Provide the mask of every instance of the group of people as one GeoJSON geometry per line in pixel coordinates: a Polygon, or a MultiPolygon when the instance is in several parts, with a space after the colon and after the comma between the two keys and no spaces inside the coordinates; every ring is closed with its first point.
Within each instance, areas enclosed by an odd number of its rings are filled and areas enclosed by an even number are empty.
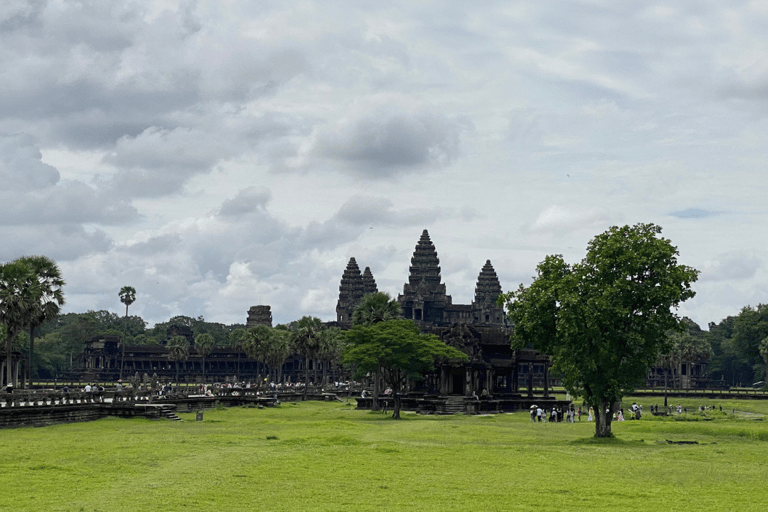
{"type": "MultiPolygon", "coordinates": [[[[560,408],[554,407],[549,411],[537,406],[532,406],[530,411],[531,417],[531,421],[536,422],[561,422],[564,420],[568,423],[574,423],[577,412],[576,411],[572,403],[569,407],[565,408],[565,412],[560,408]]],[[[581,418],[581,407],[578,411],[579,421],[581,418]]]]}

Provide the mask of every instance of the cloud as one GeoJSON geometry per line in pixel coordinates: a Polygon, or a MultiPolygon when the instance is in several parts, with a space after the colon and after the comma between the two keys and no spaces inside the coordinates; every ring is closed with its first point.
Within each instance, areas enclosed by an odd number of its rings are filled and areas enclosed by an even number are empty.
{"type": "Polygon", "coordinates": [[[56,168],[43,162],[41,152],[30,135],[21,133],[22,134],[0,135],[0,181],[3,191],[25,191],[34,190],[55,185],[60,180],[60,174],[56,168]]]}
{"type": "Polygon", "coordinates": [[[671,216],[683,219],[703,218],[718,214],[718,212],[711,211],[702,209],[690,208],[688,209],[669,213],[671,216]]]}
{"type": "Polygon", "coordinates": [[[366,99],[354,105],[345,116],[331,124],[318,126],[292,165],[303,170],[319,167],[337,168],[356,176],[372,179],[386,179],[403,174],[443,167],[452,163],[458,157],[462,127],[458,120],[450,119],[427,106],[402,97],[383,96],[366,99]]]}
{"type": "Polygon", "coordinates": [[[596,226],[604,224],[607,220],[605,212],[600,208],[596,207],[572,209],[567,209],[557,205],[553,205],[541,212],[530,228],[531,232],[561,232],[584,228],[593,228],[596,226]]]}
{"type": "Polygon", "coordinates": [[[130,197],[155,197],[178,192],[192,175],[210,171],[216,163],[232,154],[232,149],[226,141],[213,134],[181,127],[170,130],[151,127],[135,137],[124,137],[120,139],[111,153],[104,158],[105,162],[113,165],[120,170],[112,179],[111,187],[130,197]]]}
{"type": "Polygon", "coordinates": [[[59,170],[43,162],[40,150],[32,137],[26,134],[0,135],[0,204],[0,226],[27,226],[45,224],[53,225],[78,223],[119,224],[135,220],[139,217],[136,209],[120,197],[115,197],[76,180],[61,180],[59,170]]]}
{"type": "Polygon", "coordinates": [[[26,255],[43,254],[57,261],[72,261],[84,256],[109,250],[113,244],[112,240],[103,230],[86,230],[83,226],[69,223],[64,223],[57,225],[48,225],[38,226],[32,231],[26,226],[0,226],[0,261],[8,261],[26,255]]]}
{"type": "Polygon", "coordinates": [[[718,255],[715,260],[707,262],[702,269],[702,273],[700,277],[700,281],[743,281],[754,278],[759,270],[763,267],[763,261],[759,258],[751,254],[736,252],[731,252],[718,255]]]}
{"type": "Polygon", "coordinates": [[[243,215],[259,210],[264,210],[271,199],[272,195],[270,190],[262,187],[249,187],[240,191],[235,198],[224,200],[218,214],[226,217],[243,215]]]}

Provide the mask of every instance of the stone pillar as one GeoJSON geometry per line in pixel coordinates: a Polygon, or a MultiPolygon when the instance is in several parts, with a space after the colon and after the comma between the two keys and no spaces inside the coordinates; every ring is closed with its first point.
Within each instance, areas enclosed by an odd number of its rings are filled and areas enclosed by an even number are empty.
{"type": "Polygon", "coordinates": [[[544,397],[547,398],[549,397],[548,373],[548,366],[545,362],[544,365],[544,397]]]}
{"type": "Polygon", "coordinates": [[[528,365],[528,397],[533,397],[533,364],[529,362],[528,365]]]}
{"type": "Polygon", "coordinates": [[[464,395],[467,396],[471,394],[472,390],[472,371],[471,367],[465,367],[465,378],[464,395]]]}

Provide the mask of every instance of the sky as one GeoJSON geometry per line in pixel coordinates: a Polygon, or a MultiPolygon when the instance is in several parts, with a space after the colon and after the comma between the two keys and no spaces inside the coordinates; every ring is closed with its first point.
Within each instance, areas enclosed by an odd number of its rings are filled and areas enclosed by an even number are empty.
{"type": "Polygon", "coordinates": [[[254,1],[6,0],[0,3],[0,262],[39,253],[58,261],[66,282],[66,312],[105,310],[125,314],[117,292],[128,284],[138,291],[130,312],[153,324],[179,314],[224,323],[244,323],[251,305],[270,304],[275,324],[310,315],[333,321],[341,277],[350,257],[371,270],[381,292],[402,293],[416,242],[427,228],[441,260],[442,278],[455,304],[469,304],[484,261],[492,261],[504,292],[531,283],[537,264],[550,254],[562,254],[568,263],[580,262],[591,239],[614,225],[655,223],[679,250],[679,262],[701,270],[694,297],[677,310],[703,327],[768,300],[766,168],[768,156],[768,2],[714,1],[615,2],[611,0],[442,2],[438,1],[254,1]]]}

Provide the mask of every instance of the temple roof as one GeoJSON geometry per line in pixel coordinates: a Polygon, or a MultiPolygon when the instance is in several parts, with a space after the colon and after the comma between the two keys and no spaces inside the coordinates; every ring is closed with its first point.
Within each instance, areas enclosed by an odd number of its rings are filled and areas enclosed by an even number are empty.
{"type": "Polygon", "coordinates": [[[351,301],[356,302],[364,295],[364,280],[354,256],[350,259],[342,277],[339,289],[340,293],[339,300],[341,302],[351,301]]]}
{"type": "Polygon", "coordinates": [[[487,260],[479,275],[475,291],[475,303],[479,303],[490,302],[495,303],[498,297],[502,292],[501,286],[495,271],[489,259],[487,260]]]}
{"type": "Polygon", "coordinates": [[[362,276],[363,286],[363,290],[364,294],[374,293],[378,291],[376,283],[371,271],[369,267],[366,267],[364,271],[362,276]]]}
{"type": "Polygon", "coordinates": [[[431,288],[441,283],[439,261],[435,247],[432,242],[426,229],[424,229],[419,241],[416,246],[411,262],[409,280],[410,286],[417,286],[424,280],[431,288]]]}

